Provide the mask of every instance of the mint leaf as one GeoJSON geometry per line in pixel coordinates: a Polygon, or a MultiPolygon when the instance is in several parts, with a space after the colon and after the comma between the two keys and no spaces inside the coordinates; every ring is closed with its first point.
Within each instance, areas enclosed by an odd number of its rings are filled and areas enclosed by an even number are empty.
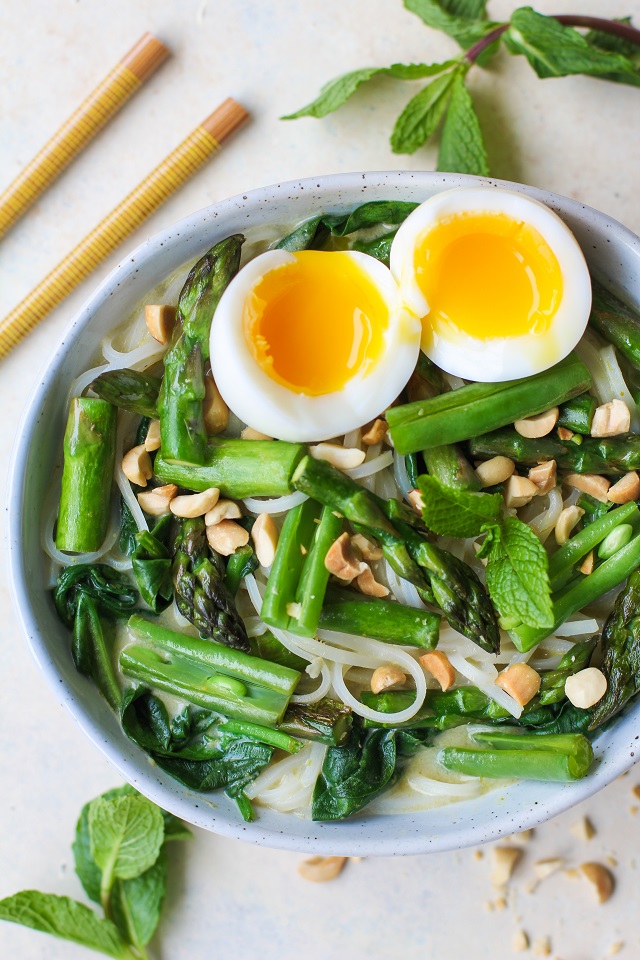
{"type": "MultiPolygon", "coordinates": [[[[590,45],[606,51],[619,53],[630,59],[636,66],[640,66],[640,47],[623,37],[603,31],[595,30],[591,30],[584,35],[585,39],[590,45]]],[[[624,17],[622,18],[615,18],[613,21],[631,26],[631,17],[624,17]]]]}
{"type": "Polygon", "coordinates": [[[157,927],[166,892],[167,882],[167,858],[163,848],[153,866],[137,877],[126,880],[117,880],[112,890],[110,904],[113,920],[126,940],[136,946],[145,946],[151,939],[157,927]]]}
{"type": "Polygon", "coordinates": [[[461,74],[457,74],[454,80],[448,109],[440,140],[438,159],[438,170],[443,171],[488,176],[489,172],[488,160],[479,123],[472,100],[461,74]]]}
{"type": "Polygon", "coordinates": [[[397,119],[391,138],[392,152],[410,154],[424,144],[438,126],[446,109],[449,100],[454,74],[450,73],[436,79],[411,99],[397,119]]]}
{"type": "Polygon", "coordinates": [[[498,25],[486,18],[486,0],[404,0],[405,8],[420,17],[427,26],[443,31],[459,43],[463,49],[470,47],[498,25]]]}
{"type": "Polygon", "coordinates": [[[506,517],[501,526],[491,525],[485,528],[489,536],[478,556],[487,556],[486,581],[490,596],[502,618],[512,623],[523,623],[530,627],[551,628],[554,621],[548,573],[548,558],[544,547],[529,526],[514,517],[506,517]]]}
{"type": "Polygon", "coordinates": [[[307,116],[322,118],[340,107],[355,93],[359,86],[377,76],[385,76],[402,80],[415,80],[437,75],[452,66],[456,61],[451,60],[442,63],[432,64],[396,64],[383,68],[364,68],[350,72],[330,81],[323,86],[317,98],[294,113],[282,117],[283,121],[307,116]]]}
{"type": "Polygon", "coordinates": [[[529,7],[523,7],[513,13],[509,28],[503,37],[510,53],[524,55],[539,77],[544,78],[582,74],[605,77],[612,74],[638,76],[633,63],[626,57],[618,52],[605,50],[592,45],[574,28],[565,26],[552,17],[548,17],[538,13],[529,7]]]}
{"type": "Polygon", "coordinates": [[[424,503],[422,514],[425,523],[430,530],[440,535],[464,538],[472,537],[481,533],[484,526],[491,521],[497,521],[500,516],[503,501],[501,495],[466,491],[447,486],[434,476],[423,475],[418,478],[418,484],[424,503]]]}
{"type": "MultiPolygon", "coordinates": [[[[92,804],[88,803],[83,806],[76,825],[75,836],[72,846],[75,864],[75,870],[88,897],[99,904],[102,872],[91,855],[89,824],[89,809],[92,804]]],[[[138,796],[137,790],[128,784],[109,790],[101,795],[103,799],[111,799],[115,797],[130,795],[138,796]]],[[[172,814],[164,814],[165,817],[172,817],[172,814]]],[[[166,820],[165,822],[165,834],[167,831],[166,820]]]]}
{"type": "Polygon", "coordinates": [[[99,798],[90,804],[88,816],[91,855],[98,867],[102,870],[101,897],[110,890],[114,878],[127,879],[138,876],[154,864],[157,859],[164,837],[164,819],[159,808],[140,795],[127,795],[109,799],[99,798]]]}
{"type": "Polygon", "coordinates": [[[128,948],[122,941],[114,924],[107,920],[99,919],[89,907],[67,897],[43,893],[33,890],[26,890],[4,899],[0,901],[0,920],[6,920],[77,943],[120,960],[133,957],[128,948]]]}

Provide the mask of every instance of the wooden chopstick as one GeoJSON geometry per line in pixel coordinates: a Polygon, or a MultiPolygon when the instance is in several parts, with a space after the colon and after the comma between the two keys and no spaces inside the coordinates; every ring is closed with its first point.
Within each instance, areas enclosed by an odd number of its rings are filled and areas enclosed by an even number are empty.
{"type": "Polygon", "coordinates": [[[169,54],[168,48],[150,33],[146,33],[92,92],[0,196],[0,237],[8,231],[12,226],[141,86],[169,54]]]}
{"type": "Polygon", "coordinates": [[[180,144],[104,219],[44,279],[35,289],[0,322],[0,360],[4,357],[103,260],[135,229],[201,167],[220,147],[223,142],[248,119],[249,115],[241,105],[232,99],[227,99],[180,144]]]}

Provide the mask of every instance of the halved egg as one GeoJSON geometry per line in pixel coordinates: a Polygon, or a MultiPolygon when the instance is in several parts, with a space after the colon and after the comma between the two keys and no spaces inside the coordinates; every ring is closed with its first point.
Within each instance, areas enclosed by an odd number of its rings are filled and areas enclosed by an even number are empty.
{"type": "Polygon", "coordinates": [[[578,242],[563,221],[545,205],[515,192],[488,187],[460,188],[438,194],[417,207],[399,229],[391,248],[390,268],[399,285],[402,302],[422,322],[422,350],[443,370],[469,380],[494,382],[527,376],[551,367],[568,354],[580,340],[588,321],[591,304],[591,283],[588,269],[578,242]]]}
{"type": "Polygon", "coordinates": [[[293,441],[316,441],[339,436],[375,418],[393,402],[410,377],[417,361],[421,332],[420,321],[398,307],[398,289],[388,268],[367,254],[350,251],[304,251],[297,253],[274,249],[251,260],[226,288],[214,315],[211,332],[211,363],[213,376],[224,400],[241,421],[272,437],[293,441]]]}

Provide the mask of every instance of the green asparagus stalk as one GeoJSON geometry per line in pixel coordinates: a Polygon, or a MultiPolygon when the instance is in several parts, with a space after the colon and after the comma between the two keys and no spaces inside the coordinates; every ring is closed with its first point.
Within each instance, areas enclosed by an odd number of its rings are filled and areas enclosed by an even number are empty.
{"type": "Polygon", "coordinates": [[[431,650],[437,647],[441,617],[429,611],[414,609],[397,603],[375,598],[366,598],[352,591],[330,589],[320,617],[320,627],[326,630],[367,637],[394,644],[409,645],[431,650]]]}
{"type": "Polygon", "coordinates": [[[244,624],[237,611],[233,597],[225,583],[225,572],[222,559],[208,549],[204,519],[199,517],[181,521],[179,531],[174,544],[174,555],[172,571],[175,598],[179,610],[202,634],[230,647],[248,652],[250,648],[244,624]]]}
{"type": "Polygon", "coordinates": [[[601,643],[603,656],[602,669],[607,679],[607,690],[603,698],[595,705],[590,721],[589,729],[594,730],[612,719],[640,689],[640,571],[636,570],[630,574],[627,584],[616,600],[614,607],[603,628],[601,643]]]}
{"type": "Polygon", "coordinates": [[[552,590],[559,590],[575,572],[575,565],[610,534],[612,530],[616,529],[619,525],[638,520],[640,513],[635,502],[629,502],[611,510],[584,528],[572,537],[551,556],[549,563],[549,577],[552,590]]]}
{"type": "Polygon", "coordinates": [[[56,535],[56,546],[63,551],[83,553],[97,551],[105,539],[109,521],[112,481],[115,460],[116,408],[103,400],[90,398],[74,398],[71,403],[63,444],[64,458],[60,503],[56,535]]]}
{"type": "Polygon", "coordinates": [[[575,644],[563,657],[555,670],[543,672],[539,693],[534,701],[527,705],[527,710],[561,702],[565,696],[565,683],[568,678],[588,666],[597,644],[597,636],[575,644]]]}
{"type": "Polygon", "coordinates": [[[640,468],[640,435],[629,434],[608,438],[584,438],[580,445],[549,436],[538,439],[528,439],[521,436],[513,429],[503,429],[472,439],[469,443],[469,453],[473,459],[486,459],[499,455],[508,457],[521,464],[534,465],[544,460],[556,459],[557,467],[580,473],[595,473],[615,476],[640,468]]]}
{"type": "Polygon", "coordinates": [[[464,455],[459,445],[455,444],[434,446],[422,452],[428,473],[435,477],[447,486],[469,491],[479,491],[481,487],[481,482],[474,469],[464,455]]]}
{"type": "Polygon", "coordinates": [[[311,705],[290,704],[278,729],[295,737],[324,743],[330,746],[339,746],[347,740],[352,726],[352,718],[351,709],[340,702],[328,698],[324,698],[311,705]]]}
{"type": "Polygon", "coordinates": [[[222,294],[239,269],[241,248],[244,238],[236,234],[216,244],[195,264],[188,276],[179,298],[176,324],[171,345],[164,359],[165,373],[158,403],[160,418],[163,456],[165,460],[204,465],[207,446],[207,435],[203,419],[204,381],[204,363],[209,357],[209,336],[212,318],[222,294]]]}
{"type": "Polygon", "coordinates": [[[559,427],[564,427],[576,433],[590,435],[593,418],[597,404],[596,400],[591,394],[585,394],[569,401],[561,406],[557,423],[559,427]]]}
{"type": "Polygon", "coordinates": [[[553,598],[554,625],[549,629],[541,629],[520,625],[510,632],[513,641],[520,652],[526,652],[550,635],[574,613],[594,602],[600,597],[620,584],[640,565],[640,534],[611,557],[598,566],[592,573],[575,582],[570,583],[553,598]]]}
{"type": "Polygon", "coordinates": [[[225,719],[220,725],[221,732],[240,737],[246,737],[285,751],[291,754],[296,754],[304,745],[282,727],[281,723],[276,731],[272,728],[245,721],[225,719]]]}
{"type": "Polygon", "coordinates": [[[469,776],[488,778],[514,778],[558,782],[570,782],[584,777],[588,772],[593,761],[593,751],[589,741],[583,734],[526,734],[498,732],[486,732],[473,735],[476,741],[490,748],[483,750],[447,747],[438,752],[438,759],[447,769],[469,776]]]}
{"type": "Polygon", "coordinates": [[[226,439],[210,439],[204,452],[203,462],[199,465],[170,462],[162,449],[156,457],[154,469],[156,477],[163,483],[172,483],[197,492],[213,487],[219,488],[222,496],[237,499],[248,497],[279,497],[291,492],[291,475],[306,451],[303,445],[278,441],[255,441],[226,439]]]}
{"type": "Polygon", "coordinates": [[[155,419],[158,415],[157,406],[162,378],[128,369],[111,370],[101,374],[91,383],[90,387],[99,397],[115,406],[136,414],[155,419]]]}
{"type": "Polygon", "coordinates": [[[475,383],[430,399],[390,408],[387,412],[390,435],[396,449],[401,455],[444,444],[455,443],[483,434],[519,419],[538,414],[588,390],[591,385],[591,377],[586,367],[573,353],[552,368],[532,377],[498,383],[475,383]]]}
{"type": "Polygon", "coordinates": [[[288,629],[295,634],[314,638],[318,628],[329,577],[329,571],[324,563],[329,549],[342,532],[343,518],[325,505],[320,515],[320,522],[316,524],[312,540],[305,557],[295,596],[295,611],[291,616],[288,629]]]}
{"type": "Polygon", "coordinates": [[[225,576],[225,584],[231,596],[235,597],[239,588],[240,584],[245,577],[255,571],[259,565],[259,562],[251,544],[240,547],[228,558],[225,576]]]}
{"type": "Polygon", "coordinates": [[[259,636],[250,638],[251,654],[259,658],[284,666],[302,673],[308,665],[308,661],[292,653],[277,639],[269,631],[259,636]]]}
{"type": "Polygon", "coordinates": [[[279,538],[276,552],[269,576],[262,604],[260,616],[265,623],[280,629],[288,629],[291,618],[290,605],[294,602],[305,559],[304,550],[308,550],[321,510],[320,505],[312,500],[307,500],[287,513],[279,538]]]}
{"type": "Polygon", "coordinates": [[[596,282],[593,282],[593,301],[590,322],[606,340],[613,344],[635,369],[640,370],[640,317],[637,312],[596,282]]]}

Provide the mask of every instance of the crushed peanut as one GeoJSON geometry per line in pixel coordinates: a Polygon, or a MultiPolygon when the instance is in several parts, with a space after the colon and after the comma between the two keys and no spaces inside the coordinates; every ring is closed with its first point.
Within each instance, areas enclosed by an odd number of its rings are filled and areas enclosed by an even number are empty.
{"type": "Polygon", "coordinates": [[[351,543],[355,550],[360,552],[364,560],[371,562],[379,561],[383,556],[383,552],[381,548],[373,543],[361,534],[356,534],[351,536],[351,543]]]}
{"type": "Polygon", "coordinates": [[[537,880],[541,882],[560,870],[564,867],[565,863],[564,859],[560,858],[548,858],[534,862],[533,869],[537,880]]]}
{"type": "Polygon", "coordinates": [[[557,480],[557,469],[555,460],[550,460],[541,463],[531,468],[528,473],[528,477],[538,488],[538,495],[542,496],[547,494],[556,486],[557,480]]]}
{"type": "Polygon", "coordinates": [[[507,693],[521,706],[525,705],[538,693],[541,683],[541,675],[526,663],[518,662],[509,666],[498,675],[494,682],[507,693]]]}
{"type": "Polygon", "coordinates": [[[608,491],[608,500],[616,504],[623,504],[631,501],[640,499],[640,477],[636,471],[631,471],[611,486],[608,491]]]}
{"type": "Polygon", "coordinates": [[[301,862],[298,866],[298,872],[303,879],[314,882],[326,882],[335,879],[342,871],[348,858],[346,857],[335,856],[327,857],[315,856],[301,862]]]}
{"type": "Polygon", "coordinates": [[[272,440],[273,438],[247,425],[241,432],[240,435],[241,439],[257,441],[260,440],[272,440]]]}
{"type": "Polygon", "coordinates": [[[149,480],[153,474],[153,468],[149,455],[143,443],[130,449],[124,456],[122,460],[122,470],[125,476],[130,482],[142,487],[146,487],[148,478],[149,480]]]}
{"type": "Polygon", "coordinates": [[[537,938],[533,945],[533,952],[535,956],[548,957],[551,953],[551,944],[549,936],[542,936],[544,937],[537,938]]]}
{"type": "Polygon", "coordinates": [[[522,952],[528,950],[530,943],[528,935],[523,930],[519,930],[514,935],[512,945],[514,952],[522,952]]]}
{"type": "Polygon", "coordinates": [[[595,554],[593,548],[587,555],[579,568],[580,572],[584,574],[584,575],[588,575],[592,573],[595,565],[595,554]]]}
{"type": "Polygon", "coordinates": [[[205,378],[205,396],[203,402],[203,414],[204,424],[207,434],[213,436],[219,434],[227,428],[229,419],[229,409],[222,397],[212,377],[207,375],[205,378]]]}
{"type": "Polygon", "coordinates": [[[171,512],[176,516],[183,518],[193,518],[203,516],[209,512],[217,504],[220,492],[218,488],[213,487],[198,493],[177,496],[171,500],[170,505],[171,512]]]}
{"type": "Polygon", "coordinates": [[[235,501],[222,498],[205,514],[205,525],[212,526],[220,522],[225,519],[239,519],[242,515],[240,507],[235,501]]]}
{"type": "Polygon", "coordinates": [[[137,496],[138,501],[143,511],[152,516],[162,516],[169,513],[169,508],[170,502],[177,493],[177,486],[174,484],[169,484],[146,491],[142,491],[137,496]]]}
{"type": "Polygon", "coordinates": [[[534,497],[538,495],[538,488],[534,482],[527,478],[514,474],[505,482],[504,489],[504,499],[506,507],[517,509],[529,503],[534,497]]]}
{"type": "Polygon", "coordinates": [[[555,530],[555,538],[558,545],[561,546],[569,540],[571,533],[586,511],[574,504],[563,509],[560,514],[556,523],[555,530]]]}
{"type": "Polygon", "coordinates": [[[145,306],[145,320],[147,328],[152,337],[158,342],[162,344],[168,343],[174,327],[176,319],[176,307],[166,304],[160,305],[154,304],[145,306]]]}
{"type": "Polygon", "coordinates": [[[371,446],[382,442],[387,432],[388,426],[384,419],[377,418],[364,428],[361,437],[362,442],[367,446],[371,446]]]}
{"type": "Polygon", "coordinates": [[[419,489],[412,489],[407,494],[407,498],[416,513],[421,516],[424,506],[423,496],[419,489]]]}
{"type": "Polygon", "coordinates": [[[608,437],[626,433],[630,430],[630,410],[626,403],[619,399],[615,399],[597,407],[594,413],[591,430],[591,436],[597,438],[608,437]]]}
{"type": "Polygon", "coordinates": [[[563,441],[570,441],[574,435],[572,431],[567,428],[563,427],[558,427],[557,432],[559,439],[563,441]]]}
{"type": "Polygon", "coordinates": [[[502,456],[497,456],[476,465],[475,471],[480,480],[482,487],[489,487],[503,483],[508,480],[515,470],[515,463],[509,458],[502,456]]]}
{"type": "Polygon", "coordinates": [[[349,535],[345,532],[331,545],[325,557],[325,567],[332,574],[342,580],[350,581],[362,573],[366,566],[357,556],[353,548],[349,535]]]}
{"type": "Polygon", "coordinates": [[[145,448],[148,452],[152,452],[160,448],[161,444],[161,440],[160,421],[155,419],[150,422],[145,439],[144,444],[145,448]]]}
{"type": "Polygon", "coordinates": [[[570,473],[563,478],[563,482],[572,487],[590,495],[601,502],[607,502],[610,485],[610,481],[601,475],[570,473]]]}
{"type": "Polygon", "coordinates": [[[338,444],[322,442],[314,446],[309,446],[309,452],[314,459],[324,460],[339,469],[344,470],[352,469],[363,463],[366,455],[364,451],[357,448],[346,448],[338,444]]]}
{"type": "Polygon", "coordinates": [[[406,676],[399,666],[392,664],[378,666],[373,672],[370,683],[370,688],[373,693],[377,694],[389,689],[404,685],[406,681],[406,676]]]}
{"type": "Polygon", "coordinates": [[[559,407],[554,407],[538,415],[514,421],[514,428],[520,435],[526,438],[537,439],[547,435],[555,428],[559,415],[559,407]]]}
{"type": "Polygon", "coordinates": [[[270,567],[273,562],[278,542],[279,534],[278,529],[271,515],[267,513],[262,513],[256,519],[251,530],[251,534],[254,544],[256,555],[261,566],[266,567],[270,567]]]}
{"type": "Polygon", "coordinates": [[[441,687],[442,691],[446,691],[452,687],[455,681],[456,672],[445,653],[437,650],[427,652],[419,657],[419,661],[425,670],[432,674],[441,687]]]}
{"type": "Polygon", "coordinates": [[[597,667],[588,667],[568,677],[565,682],[564,692],[570,702],[575,706],[581,709],[587,709],[600,701],[606,692],[608,683],[604,673],[597,667]]]}
{"type": "Polygon", "coordinates": [[[212,526],[207,526],[206,531],[207,539],[212,549],[223,556],[231,556],[238,548],[247,544],[249,540],[249,532],[233,520],[224,520],[212,526]]]}
{"type": "Polygon", "coordinates": [[[589,818],[585,816],[583,816],[571,826],[571,833],[579,839],[585,841],[592,839],[596,832],[595,828],[589,818]]]}
{"type": "Polygon", "coordinates": [[[377,582],[370,567],[365,564],[363,570],[356,578],[356,582],[359,589],[364,595],[380,598],[386,597],[389,593],[389,589],[381,583],[377,582]]]}

